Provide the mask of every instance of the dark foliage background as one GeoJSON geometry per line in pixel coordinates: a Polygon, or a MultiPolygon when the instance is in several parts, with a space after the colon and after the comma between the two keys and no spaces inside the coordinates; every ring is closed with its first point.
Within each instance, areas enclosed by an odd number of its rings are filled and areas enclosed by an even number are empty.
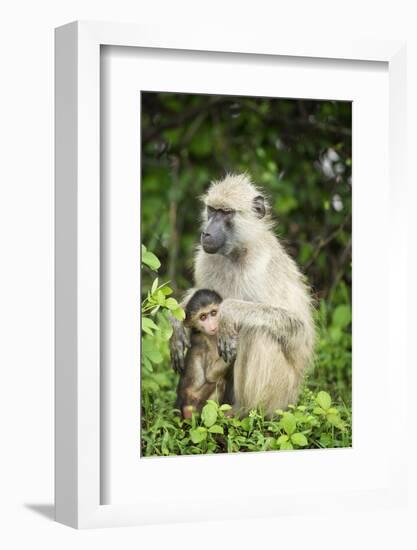
{"type": "MultiPolygon", "coordinates": [[[[290,420],[307,439],[303,445],[311,448],[349,446],[351,439],[351,167],[351,102],[221,96],[144,92],[141,97],[142,109],[142,242],[162,262],[156,273],[143,264],[142,276],[143,312],[149,302],[148,290],[168,281],[178,300],[182,291],[192,286],[193,249],[199,238],[199,199],[213,179],[220,179],[228,172],[247,172],[270,196],[277,234],[309,280],[316,302],[316,319],[318,334],[314,367],[307,377],[294,418],[290,420]],[[318,404],[324,391],[331,395],[332,404],[325,414],[318,404]]],[[[182,422],[173,411],[177,378],[170,367],[167,343],[170,333],[164,317],[159,311],[153,318],[157,326],[142,336],[142,350],[146,350],[145,366],[142,370],[142,453],[146,456],[286,448],[288,441],[283,442],[289,433],[281,416],[268,421],[258,410],[248,419],[219,420],[215,434],[211,433],[203,418],[182,422]]]]}
{"type": "Polygon", "coordinates": [[[142,241],[157,254],[162,263],[161,273],[169,278],[174,288],[185,289],[192,284],[192,247],[198,241],[199,227],[198,214],[200,207],[198,199],[212,179],[219,179],[227,172],[248,171],[254,180],[266,190],[272,199],[273,213],[277,221],[277,232],[306,274],[318,297],[327,298],[342,279],[350,287],[351,280],[351,102],[345,102],[159,93],[142,93],[142,241]]]}

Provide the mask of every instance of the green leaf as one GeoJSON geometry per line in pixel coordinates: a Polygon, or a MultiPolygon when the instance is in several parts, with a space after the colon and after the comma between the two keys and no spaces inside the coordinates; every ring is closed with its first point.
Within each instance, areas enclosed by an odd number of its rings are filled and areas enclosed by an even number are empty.
{"type": "Polygon", "coordinates": [[[148,251],[144,245],[142,245],[142,262],[154,271],[157,271],[161,265],[160,261],[159,260],[156,255],[155,256],[152,252],[148,251]]]}
{"type": "Polygon", "coordinates": [[[152,336],[153,334],[152,330],[146,326],[142,324],[142,331],[146,333],[147,334],[152,336]]]}
{"type": "Polygon", "coordinates": [[[308,443],[307,439],[304,434],[300,433],[295,433],[291,436],[291,440],[293,444],[300,446],[306,446],[308,443]]]}
{"type": "Polygon", "coordinates": [[[325,412],[321,407],[316,407],[313,409],[313,413],[315,414],[324,415],[326,414],[326,410],[325,412]]]}
{"type": "Polygon", "coordinates": [[[173,291],[170,287],[166,286],[165,286],[160,289],[165,296],[168,295],[172,294],[173,292],[173,291]]]}
{"type": "Polygon", "coordinates": [[[165,302],[165,306],[171,310],[175,310],[178,309],[179,306],[177,301],[173,298],[167,298],[165,302]]]}
{"type": "Polygon", "coordinates": [[[331,404],[331,399],[330,395],[326,392],[324,391],[320,391],[316,397],[316,401],[320,407],[326,411],[330,408],[331,404]]]}
{"type": "Polygon", "coordinates": [[[152,330],[158,330],[159,328],[154,322],[153,320],[148,317],[146,317],[142,316],[142,330],[143,330],[149,334],[153,334],[152,330]]]}
{"type": "Polygon", "coordinates": [[[151,352],[149,352],[147,353],[147,357],[155,364],[159,364],[163,361],[163,357],[159,351],[155,350],[151,352]]]}
{"type": "Polygon", "coordinates": [[[190,435],[191,439],[194,444],[197,444],[207,439],[207,432],[206,428],[202,427],[198,427],[190,430],[190,435]]]}
{"type": "Polygon", "coordinates": [[[142,350],[142,354],[153,363],[155,364],[159,364],[163,361],[163,357],[159,351],[155,349],[145,349],[147,350],[142,350]]]}
{"type": "Polygon", "coordinates": [[[285,434],[284,434],[277,438],[276,442],[280,445],[283,443],[287,442],[289,440],[289,436],[285,434]]]}
{"type": "Polygon", "coordinates": [[[224,432],[223,428],[221,426],[214,424],[216,425],[211,426],[208,430],[208,432],[212,433],[223,434],[224,432]]]}
{"type": "Polygon", "coordinates": [[[280,444],[280,449],[283,450],[289,450],[293,449],[293,444],[292,446],[291,442],[287,441],[280,444]]]}
{"type": "Polygon", "coordinates": [[[173,328],[170,326],[166,327],[164,327],[160,329],[160,335],[163,340],[166,341],[170,340],[171,337],[173,333],[173,328]]]}
{"type": "Polygon", "coordinates": [[[151,293],[153,294],[156,290],[158,286],[158,276],[153,282],[151,289],[151,293]]]}
{"type": "Polygon", "coordinates": [[[153,341],[143,337],[141,343],[142,353],[145,353],[154,349],[154,345],[153,341]]]}
{"type": "Polygon", "coordinates": [[[320,444],[324,447],[331,447],[333,442],[331,435],[327,433],[322,433],[320,436],[320,444]]]}
{"type": "Polygon", "coordinates": [[[183,321],[185,318],[185,314],[184,310],[180,307],[179,308],[172,310],[171,311],[171,312],[174,317],[180,321],[183,321]]]}
{"type": "Polygon", "coordinates": [[[165,305],[167,308],[166,303],[168,301],[162,291],[163,290],[158,290],[155,297],[159,305],[165,305]]]}
{"type": "Polygon", "coordinates": [[[241,425],[242,429],[248,432],[251,430],[252,426],[252,419],[248,417],[246,417],[241,420],[241,425]]]}
{"type": "Polygon", "coordinates": [[[228,404],[222,404],[219,408],[219,410],[223,411],[227,411],[232,409],[232,406],[228,404]]]}
{"type": "Polygon", "coordinates": [[[337,306],[333,313],[332,320],[333,325],[342,329],[346,328],[350,324],[351,320],[351,310],[349,306],[341,304],[341,305],[337,306]]]}
{"type": "Polygon", "coordinates": [[[159,385],[154,381],[149,379],[146,379],[142,381],[142,391],[147,391],[151,393],[157,393],[160,389],[159,385]]]}
{"type": "Polygon", "coordinates": [[[201,417],[204,424],[207,428],[208,428],[215,424],[215,423],[217,419],[217,407],[211,403],[207,403],[203,408],[202,410],[201,417]]]}
{"type": "Polygon", "coordinates": [[[285,432],[289,435],[290,435],[295,432],[296,428],[296,420],[293,414],[289,413],[285,413],[281,421],[281,424],[285,432]]]}
{"type": "Polygon", "coordinates": [[[152,364],[148,358],[144,355],[142,355],[142,364],[145,369],[146,370],[151,373],[153,370],[152,364]]]}
{"type": "Polygon", "coordinates": [[[343,428],[344,427],[344,423],[343,422],[338,414],[328,414],[326,417],[327,421],[332,425],[339,428],[343,428]]]}

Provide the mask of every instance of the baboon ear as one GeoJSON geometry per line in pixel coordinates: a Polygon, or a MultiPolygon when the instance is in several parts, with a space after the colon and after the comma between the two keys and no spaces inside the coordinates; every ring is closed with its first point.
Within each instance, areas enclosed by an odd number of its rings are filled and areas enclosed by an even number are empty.
{"type": "Polygon", "coordinates": [[[264,217],[266,213],[265,200],[263,196],[259,195],[253,199],[252,206],[255,213],[258,218],[260,219],[264,217]]]}

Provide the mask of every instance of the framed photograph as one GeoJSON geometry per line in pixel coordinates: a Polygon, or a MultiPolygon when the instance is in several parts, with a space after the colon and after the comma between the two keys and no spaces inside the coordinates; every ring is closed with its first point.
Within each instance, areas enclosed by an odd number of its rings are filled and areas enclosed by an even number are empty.
{"type": "Polygon", "coordinates": [[[213,37],[207,29],[183,37],[167,29],[115,24],[75,22],[56,29],[56,520],[77,528],[262,516],[326,509],[330,505],[356,509],[399,505],[406,491],[403,446],[381,444],[389,433],[397,433],[399,443],[405,412],[405,300],[394,291],[407,270],[404,252],[397,245],[404,235],[405,44],[384,41],[292,43],[266,36],[248,37],[240,32],[213,37]],[[397,396],[395,410],[380,421],[393,393],[397,396]]]}

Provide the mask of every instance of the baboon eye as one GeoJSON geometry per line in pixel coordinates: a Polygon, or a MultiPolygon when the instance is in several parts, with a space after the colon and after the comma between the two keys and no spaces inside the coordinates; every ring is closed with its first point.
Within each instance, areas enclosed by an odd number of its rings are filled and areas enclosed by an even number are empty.
{"type": "Polygon", "coordinates": [[[207,213],[208,217],[211,217],[216,211],[215,209],[209,206],[207,206],[207,213]]]}
{"type": "Polygon", "coordinates": [[[200,317],[200,320],[204,322],[205,321],[207,316],[206,314],[202,314],[200,317]]]}
{"type": "Polygon", "coordinates": [[[214,316],[212,317],[216,316],[217,312],[216,310],[212,310],[211,312],[211,316],[214,316]]]}

